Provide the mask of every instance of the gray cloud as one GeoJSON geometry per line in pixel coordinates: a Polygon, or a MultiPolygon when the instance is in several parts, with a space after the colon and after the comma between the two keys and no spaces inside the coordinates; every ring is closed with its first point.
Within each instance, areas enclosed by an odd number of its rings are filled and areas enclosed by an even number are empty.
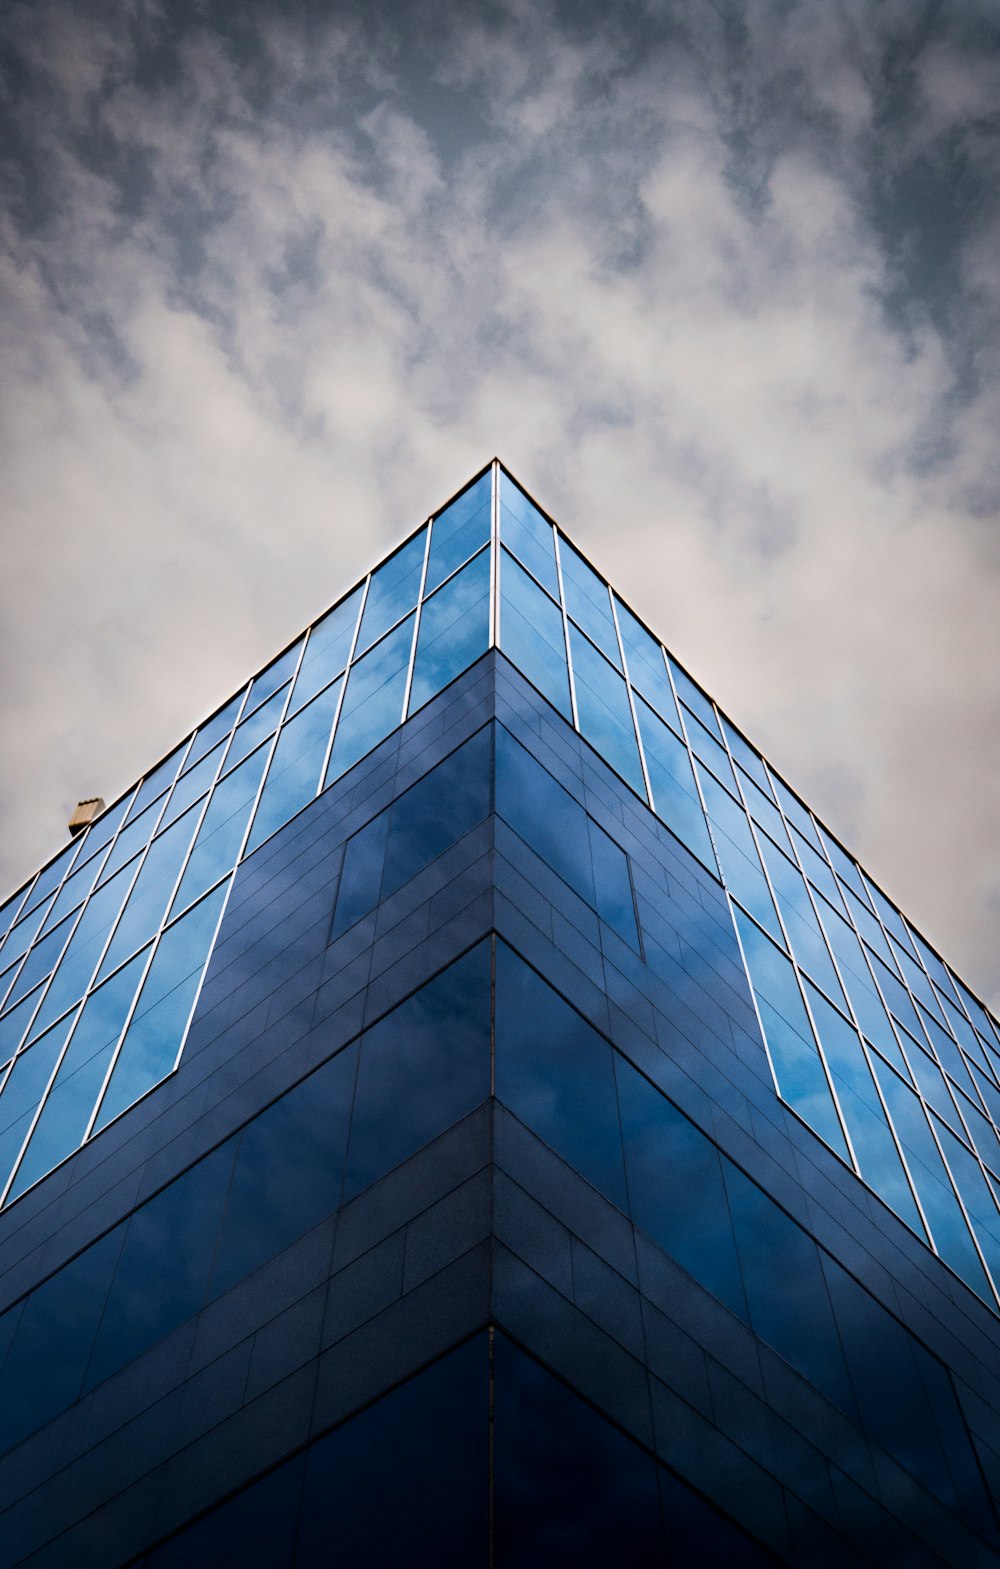
{"type": "Polygon", "coordinates": [[[504,4],[469,20],[419,6],[400,12],[134,7],[127,13],[54,1],[11,9],[10,56],[0,107],[9,134],[0,246],[5,474],[3,865],[11,885],[54,849],[77,795],[117,792],[496,450],[977,989],[997,1001],[996,914],[1000,897],[1000,603],[998,417],[998,30],[986,6],[728,4],[616,9],[504,4]]]}

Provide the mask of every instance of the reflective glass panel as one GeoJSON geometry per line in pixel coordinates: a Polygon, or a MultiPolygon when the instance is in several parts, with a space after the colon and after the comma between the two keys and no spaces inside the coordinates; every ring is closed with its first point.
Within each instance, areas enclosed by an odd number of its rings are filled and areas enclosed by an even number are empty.
{"type": "Polygon", "coordinates": [[[359,1067],[344,1187],[345,1203],[484,1101],[490,1095],[490,944],[488,940],[476,946],[366,1032],[361,1041],[359,1067]]]}
{"type": "Polygon", "coordinates": [[[570,642],[580,732],[645,801],[646,793],[625,681],[583,635],[571,625],[570,642]]]}
{"type": "Polygon", "coordinates": [[[681,667],[671,658],[669,664],[678,696],[691,712],[702,722],[713,737],[717,737],[721,735],[717,718],[712,703],[681,667]]]}
{"type": "Polygon", "coordinates": [[[293,691],[290,711],[294,712],[325,688],[333,678],[342,673],[346,665],[355,628],[362,591],[360,587],[312,628],[293,691]]]}
{"type": "Polygon", "coordinates": [[[489,470],[476,483],[464,492],[433,520],[425,593],[429,594],[491,538],[492,475],[489,470]]]}
{"type": "Polygon", "coordinates": [[[52,929],[69,913],[76,909],[90,891],[96,878],[100,863],[96,857],[83,866],[73,871],[66,879],[46,915],[44,929],[52,929]]]}
{"type": "Polygon", "coordinates": [[[413,634],[413,617],[410,617],[364,657],[353,664],[348,675],[346,691],[338,723],[325,783],[329,786],[400,724],[413,634]]]}
{"type": "Polygon", "coordinates": [[[611,1046],[504,943],[498,941],[496,959],[496,1097],[575,1169],[627,1214],[628,1204],[611,1046]]]}
{"type": "Polygon", "coordinates": [[[139,983],[147,955],[142,953],[88,997],[34,1129],[11,1190],[11,1197],[17,1196],[76,1149],[83,1139],[111,1058],[139,983]]]}
{"type": "Polygon", "coordinates": [[[17,1056],[0,1093],[0,1192],[4,1187],[68,1034],[72,1019],[65,1019],[17,1056]]]}
{"type": "Polygon", "coordinates": [[[487,650],[489,635],[490,550],[484,550],[422,605],[413,677],[409,701],[409,713],[413,713],[483,654],[487,650]]]}
{"type": "Polygon", "coordinates": [[[98,886],[108,882],[117,872],[144,849],[151,839],[163,807],[162,801],[157,801],[141,815],[125,825],[115,841],[101,871],[98,886]]]}
{"type": "Polygon", "coordinates": [[[242,690],[233,698],[211,719],[207,721],[196,734],[185,762],[185,772],[189,771],[203,757],[228,735],[232,728],[243,701],[244,691],[242,690]]]}
{"type": "Polygon", "coordinates": [[[270,698],[291,679],[297,667],[303,639],[299,639],[291,648],[281,655],[258,676],[253,680],[243,715],[244,719],[255,711],[264,701],[270,698]]]}
{"type": "Polygon", "coordinates": [[[220,742],[214,749],[204,756],[200,762],[179,778],[169,799],[160,824],[161,830],[175,820],[206,792],[214,780],[223,756],[225,742],[220,742]]]}
{"type": "Polygon", "coordinates": [[[42,869],[25,901],[25,913],[32,911],[40,905],[56,888],[69,868],[78,851],[78,842],[74,840],[50,865],[42,869]]]}
{"type": "Polygon", "coordinates": [[[620,669],[621,658],[611,610],[609,590],[606,584],[564,538],[559,539],[559,556],[562,573],[564,596],[567,612],[609,659],[620,669]]]}
{"type": "Polygon", "coordinates": [[[251,753],[260,743],[274,732],[280,720],[287,697],[287,688],[283,687],[265,701],[248,717],[237,726],[224,761],[224,772],[228,774],[234,767],[251,753]]]}
{"type": "Polygon", "coordinates": [[[636,698],[636,708],[653,798],[653,807],[659,817],[713,874],[717,875],[717,865],[686,746],[641,698],[636,698]]]}
{"type": "Polygon", "coordinates": [[[554,598],[559,599],[553,531],[552,526],[502,470],[499,476],[500,520],[500,539],[554,598]]]}
{"type": "Polygon", "coordinates": [[[81,916],[46,995],[35,1024],[36,1032],[44,1028],[81,997],[93,974],[106,941],[133,879],[133,867],[128,867],[92,895],[81,916]]]}
{"type": "Polygon", "coordinates": [[[144,779],[131,803],[128,815],[130,819],[134,819],[173,783],[189,743],[185,741],[179,748],[144,779]]]}
{"type": "Polygon", "coordinates": [[[724,717],[720,716],[722,729],[733,757],[754,781],[767,798],[771,798],[772,793],[770,781],[764,763],[758,754],[731,724],[724,717]]]}
{"type": "Polygon", "coordinates": [[[247,842],[247,853],[253,850],[317,795],[341,683],[338,679],[323,693],[282,726],[247,842]]]}
{"type": "Polygon", "coordinates": [[[265,744],[218,784],[212,795],[196,836],[193,848],[172,906],[174,914],[182,910],[235,865],[269,752],[269,746],[265,744]]]}
{"type": "Polygon", "coordinates": [[[373,573],[370,583],[361,622],[355,658],[373,646],[387,630],[414,608],[417,602],[426,544],[426,527],[373,573]]]}
{"type": "Polygon", "coordinates": [[[783,1099],[846,1161],[849,1157],[827,1080],[792,967],[781,951],[749,920],[738,910],[734,912],[779,1090],[783,1099]]]}
{"type": "Polygon", "coordinates": [[[99,980],[103,978],[134,951],[151,939],[159,928],[198,821],[198,813],[194,811],[179,819],[155,838],[142,864],[101,965],[99,980]]]}
{"type": "Polygon", "coordinates": [[[616,600],[617,617],[631,683],[653,707],[675,730],[679,728],[676,705],[668,677],[663,651],[657,642],[620,600],[616,600]]]}
{"type": "Polygon", "coordinates": [[[571,716],[564,628],[561,611],[506,551],[501,551],[500,576],[500,645],[527,678],[568,720],[571,716]]]}
{"type": "Polygon", "coordinates": [[[95,1128],[99,1130],[172,1071],[186,1029],[227,890],[223,884],[162,934],[104,1095],[95,1128]]]}
{"type": "Polygon", "coordinates": [[[742,808],[705,769],[699,775],[717,852],[726,884],[734,896],[775,939],[783,945],[784,940],[747,817],[742,808]]]}

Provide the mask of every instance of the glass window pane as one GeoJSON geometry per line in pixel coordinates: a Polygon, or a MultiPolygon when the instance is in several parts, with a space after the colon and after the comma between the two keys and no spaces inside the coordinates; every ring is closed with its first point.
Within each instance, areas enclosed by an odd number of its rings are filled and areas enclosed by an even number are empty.
{"type": "Polygon", "coordinates": [[[14,966],[21,960],[34,940],[46,916],[47,910],[46,906],[42,905],[26,916],[12,929],[0,957],[5,967],[5,975],[0,981],[0,1000],[5,996],[15,978],[14,966]]]}
{"type": "Polygon", "coordinates": [[[483,654],[487,650],[489,635],[490,551],[484,549],[477,557],[447,582],[445,586],[424,602],[421,612],[413,679],[408,712],[413,713],[483,654]]]}
{"type": "Polygon", "coordinates": [[[533,850],[565,881],[594,908],[596,901],[586,812],[541,765],[501,726],[496,726],[496,811],[533,850]]]}
{"type": "Polygon", "coordinates": [[[86,832],[78,858],[74,865],[74,870],[78,872],[84,864],[93,862],[95,873],[100,862],[100,858],[113,837],[130,804],[132,794],[127,794],[122,800],[103,814],[86,832]]]}
{"type": "Polygon", "coordinates": [[[225,742],[221,742],[189,771],[181,775],[174,787],[159,825],[161,830],[175,820],[207,791],[214,780],[223,756],[225,742]]]}
{"type": "Polygon", "coordinates": [[[236,1140],[230,1138],[134,1211],[126,1224],[124,1241],[84,1381],[84,1389],[92,1389],[176,1328],[201,1307],[206,1291],[213,1254],[235,1156],[236,1140]]]}
{"type": "Polygon", "coordinates": [[[56,889],[78,852],[78,843],[75,839],[52,863],[40,872],[25,902],[25,913],[33,910],[49,895],[56,889]]]}
{"type": "Polygon", "coordinates": [[[125,1226],[119,1225],[57,1272],[25,1300],[0,1382],[0,1447],[8,1448],[45,1424],[77,1398],[121,1244],[125,1226]]]}
{"type": "Polygon", "coordinates": [[[28,953],[5,1001],[5,1007],[11,1008],[24,997],[52,971],[73,929],[73,917],[69,917],[46,936],[37,940],[28,953]]]}
{"type": "Polygon", "coordinates": [[[563,1158],[625,1213],[628,1205],[611,1046],[503,942],[496,943],[496,1094],[499,1100],[563,1158]]]}
{"type": "Polygon", "coordinates": [[[703,723],[712,737],[720,736],[718,720],[710,700],[674,660],[670,659],[670,669],[679,698],[696,717],[703,723]]]}
{"type": "Polygon", "coordinates": [[[570,641],[580,732],[645,801],[646,794],[633,722],[624,680],[582,634],[570,626],[570,641]]]}
{"type": "Polygon", "coordinates": [[[935,1128],[953,1178],[973,1227],[981,1250],[992,1275],[994,1284],[1000,1283],[1000,1213],[981,1168],[972,1153],[944,1124],[937,1122],[935,1128]]]}
{"type": "Polygon", "coordinates": [[[492,736],[488,726],[476,734],[395,801],[389,810],[389,831],[381,893],[383,899],[401,886],[490,814],[492,736]]]}
{"type": "Polygon", "coordinates": [[[501,551],[500,580],[500,646],[533,685],[569,720],[571,714],[563,620],[560,610],[506,551],[501,551]]]}
{"type": "Polygon", "coordinates": [[[908,1073],[883,1004],[875,989],[859,940],[851,927],[832,911],[824,909],[824,924],[842,979],[863,1034],[908,1077],[908,1073]]]}
{"type": "Polygon", "coordinates": [[[76,909],[90,891],[96,878],[100,863],[97,856],[83,866],[73,871],[66,879],[46,915],[43,930],[49,930],[56,926],[66,915],[76,909]]]}
{"type": "Polygon", "coordinates": [[[687,733],[693,753],[734,796],[736,793],[736,784],[732,766],[728,753],[699,720],[685,709],[684,714],[687,733]]]}
{"type": "Polygon", "coordinates": [[[387,809],[351,837],[345,847],[331,930],[331,940],[338,938],[372,909],[379,901],[390,815],[387,809]]]}
{"type": "Polygon", "coordinates": [[[203,757],[228,735],[232,728],[243,701],[244,693],[242,688],[214,717],[206,722],[196,734],[185,762],[185,772],[189,771],[203,757]]]}
{"type": "Polygon", "coordinates": [[[224,772],[228,773],[263,741],[273,733],[279,723],[287,697],[287,687],[283,687],[269,698],[247,718],[241,721],[235,731],[223,765],[224,772]]]}
{"type": "Polygon", "coordinates": [[[733,895],[778,942],[784,945],[783,937],[747,817],[743,809],[710,774],[702,770],[699,775],[717,852],[725,881],[733,895]]]}
{"type": "Polygon", "coordinates": [[[23,1051],[15,1060],[0,1093],[0,1191],[4,1187],[68,1034],[73,1019],[64,1020],[23,1051]]]}
{"type": "Polygon", "coordinates": [[[763,828],[778,845],[787,853],[788,838],[781,815],[770,799],[742,770],[737,769],[738,780],[748,811],[758,825],[763,828]]]}
{"type": "Polygon", "coordinates": [[[849,1158],[830,1090],[791,964],[775,945],[738,910],[734,912],[781,1097],[845,1160],[849,1158]]]}
{"type": "Polygon", "coordinates": [[[371,578],[360,628],[355,658],[367,651],[402,617],[415,607],[418,598],[426,541],[426,527],[379,568],[371,578]]]}
{"type": "Polygon", "coordinates": [[[579,553],[563,537],[559,538],[559,554],[567,612],[611,661],[620,669],[621,659],[612,615],[608,588],[579,553]]]}
{"type": "Polygon", "coordinates": [[[243,717],[247,717],[288,682],[296,671],[303,640],[299,639],[292,647],[274,661],[252,682],[243,717]]]}
{"type": "Polygon", "coordinates": [[[345,1181],[345,1203],[483,1102],[490,1095],[490,942],[486,939],[371,1028],[363,1035],[345,1181]]]}
{"type": "Polygon", "coordinates": [[[134,951],[151,940],[159,928],[198,821],[197,811],[191,811],[155,838],[143,862],[102,963],[98,978],[103,979],[134,951]]]}
{"type": "Polygon", "coordinates": [[[325,688],[333,678],[341,674],[346,666],[358,613],[362,589],[359,587],[312,628],[293,691],[290,711],[294,712],[325,688]]]}
{"type": "Polygon", "coordinates": [[[772,791],[766,769],[760,756],[729,722],[725,717],[720,715],[722,729],[732,755],[770,801],[772,791]]]}
{"type": "Polygon", "coordinates": [[[839,1006],[844,1006],[843,992],[819,922],[800,871],[763,833],[759,840],[761,851],[793,953],[799,963],[839,1006]]]}
{"type": "Polygon", "coordinates": [[[134,819],[150,804],[155,800],[173,783],[182,760],[187,750],[188,742],[184,741],[171,755],[143,780],[129,808],[129,818],[134,819]]]}
{"type": "Polygon", "coordinates": [[[183,909],[234,867],[268,756],[269,747],[266,743],[217,785],[211,797],[195,839],[193,849],[172,907],[174,914],[183,909]]]}
{"type": "Polygon", "coordinates": [[[816,1243],[757,1186],[728,1160],[722,1161],[752,1328],[846,1413],[856,1420],[856,1405],[816,1243]]]}
{"type": "Polygon", "coordinates": [[[100,1129],[173,1070],[215,933],[228,885],[221,886],[166,931],[161,938],[101,1104],[94,1130],[100,1129]]]}
{"type": "Polygon", "coordinates": [[[217,1297],[264,1264],[335,1211],[339,1204],[359,1051],[355,1044],[340,1053],[256,1117],[242,1132],[211,1281],[210,1297],[217,1297]]]}
{"type": "Polygon", "coordinates": [[[147,954],[139,955],[87,998],[11,1188],[11,1198],[18,1195],[80,1146],[106,1072],[140,980],[147,954]]]}
{"type": "Polygon", "coordinates": [[[98,887],[106,883],[124,866],[142,851],[150,841],[157,825],[162,808],[162,802],[156,802],[141,815],[125,825],[119,834],[103,866],[98,882],[98,887]]]}
{"type": "Polygon", "coordinates": [[[502,541],[552,596],[558,600],[559,594],[552,526],[507,475],[501,471],[499,477],[500,521],[500,536],[502,541]]]}
{"type": "Polygon", "coordinates": [[[488,471],[433,520],[431,542],[425,593],[429,594],[447,577],[474,554],[491,537],[492,473],[488,471]]]}
{"type": "MultiPolygon", "coordinates": [[[[597,1411],[499,1332],[495,1338],[495,1429],[496,1569],[521,1569],[544,1565],[546,1569],[582,1569],[586,1566],[619,1565],[634,1569],[652,1569],[682,1561],[665,1554],[656,1462],[597,1411]]],[[[485,1561],[470,1554],[468,1564],[485,1561]]]]}
{"type": "Polygon", "coordinates": [[[94,893],[83,911],[47,993],[35,1024],[38,1033],[82,996],[98,962],[102,950],[135,875],[130,866],[94,893]]]}
{"type": "Polygon", "coordinates": [[[631,683],[674,730],[679,728],[676,705],[667,674],[664,656],[661,646],[641,624],[621,601],[616,599],[617,615],[631,683]]]}
{"type": "Polygon", "coordinates": [[[616,1053],[615,1062],[632,1218],[658,1245],[745,1322],[748,1316],[719,1153],[710,1140],[630,1064],[616,1053]]]}
{"type": "Polygon", "coordinates": [[[816,828],[808,811],[777,775],[772,775],[772,782],[777,799],[786,817],[804,837],[811,847],[819,847],[820,843],[816,828]]]}
{"type": "Polygon", "coordinates": [[[859,1037],[851,1024],[814,988],[807,983],[807,994],[857,1160],[862,1179],[924,1240],[926,1233],[915,1202],[859,1037]]]}
{"type": "Polygon", "coordinates": [[[653,809],[680,841],[716,876],[717,865],[686,746],[641,698],[636,698],[636,707],[653,799],[653,809]]]}
{"type": "Polygon", "coordinates": [[[246,850],[248,854],[316,796],[331,730],[341,683],[339,678],[323,693],[282,726],[254,819],[246,850]]]}
{"type": "Polygon", "coordinates": [[[0,1019],[0,1064],[6,1064],[15,1052],[25,1034],[40,999],[41,991],[35,991],[7,1010],[0,1019]]]}
{"type": "Polygon", "coordinates": [[[994,1299],[940,1155],[931,1135],[924,1111],[917,1097],[900,1078],[875,1058],[875,1069],[898,1136],[939,1253],[979,1296],[992,1303],[994,1299]]]}
{"type": "Polygon", "coordinates": [[[400,724],[411,648],[414,618],[411,616],[363,658],[355,662],[349,671],[345,696],[335,735],[326,781],[327,786],[343,774],[400,724]]]}

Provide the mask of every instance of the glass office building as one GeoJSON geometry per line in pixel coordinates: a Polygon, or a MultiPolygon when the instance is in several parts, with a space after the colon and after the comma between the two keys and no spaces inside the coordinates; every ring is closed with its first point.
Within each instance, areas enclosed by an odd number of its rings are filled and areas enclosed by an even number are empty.
{"type": "Polygon", "coordinates": [[[893,903],[501,465],[494,462],[38,872],[0,913],[0,1565],[310,1565],[336,1562],[470,1564],[1000,1564],[1000,1026],[893,903]]]}

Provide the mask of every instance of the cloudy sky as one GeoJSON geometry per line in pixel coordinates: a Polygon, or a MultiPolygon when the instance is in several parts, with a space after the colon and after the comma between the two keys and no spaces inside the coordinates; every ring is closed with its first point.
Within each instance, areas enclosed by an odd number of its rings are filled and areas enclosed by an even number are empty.
{"type": "Polygon", "coordinates": [[[1000,310],[1000,14],[994,0],[764,0],[598,4],[503,0],[477,7],[200,0],[7,0],[0,98],[0,433],[3,554],[0,882],[12,887],[63,841],[68,811],[87,793],[111,799],[495,452],[506,461],[979,992],[1000,1003],[1000,310]]]}

